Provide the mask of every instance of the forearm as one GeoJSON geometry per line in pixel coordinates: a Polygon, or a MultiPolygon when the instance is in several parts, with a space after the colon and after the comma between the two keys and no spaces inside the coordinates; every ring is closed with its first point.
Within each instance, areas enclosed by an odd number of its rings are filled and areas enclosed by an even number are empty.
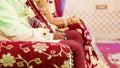
{"type": "Polygon", "coordinates": [[[53,18],[52,14],[51,14],[49,5],[47,1],[48,0],[39,0],[36,2],[38,7],[47,19],[51,24],[53,24],[59,28],[64,28],[68,26],[69,25],[75,24],[76,23],[80,23],[80,22],[79,18],[73,17],[75,16],[67,18],[58,17],[57,19],[53,18]]]}
{"type": "Polygon", "coordinates": [[[63,20],[60,19],[62,18],[58,19],[53,18],[51,11],[50,13],[50,8],[48,2],[45,0],[40,0],[36,2],[38,7],[47,19],[50,23],[58,27],[59,28],[60,28],[64,27],[64,23],[63,20]]]}
{"type": "Polygon", "coordinates": [[[39,0],[37,1],[36,2],[36,3],[38,7],[39,8],[41,13],[45,15],[44,16],[48,19],[49,22],[53,22],[53,18],[51,13],[50,10],[47,0],[39,0]]]}

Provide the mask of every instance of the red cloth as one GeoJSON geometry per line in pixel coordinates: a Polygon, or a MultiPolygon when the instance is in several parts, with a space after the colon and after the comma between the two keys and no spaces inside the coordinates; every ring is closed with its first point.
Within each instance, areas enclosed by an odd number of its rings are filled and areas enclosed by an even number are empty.
{"type": "MultiPolygon", "coordinates": [[[[91,47],[92,47],[91,40],[92,42],[92,39],[89,32],[87,28],[82,20],[81,21],[80,19],[81,23],[78,22],[78,23],[71,25],[68,26],[69,28],[70,29],[64,32],[68,35],[67,36],[68,40],[72,40],[76,41],[80,43],[79,45],[84,44],[81,46],[83,46],[85,50],[84,49],[85,53],[86,59],[88,67],[90,66],[88,65],[93,65],[93,66],[95,65],[91,64],[90,53],[89,54],[90,50],[86,50],[85,48],[86,46],[91,47]],[[77,29],[79,29],[83,32],[82,33],[78,32],[77,29]],[[89,57],[87,57],[88,54],[89,57]]],[[[32,7],[33,8],[33,12],[34,10],[37,16],[38,18],[39,16],[38,20],[40,17],[40,19],[44,17],[41,17],[40,11],[39,13],[38,11],[36,12],[35,6],[30,4],[29,5],[29,1],[28,1],[28,5],[32,7]]],[[[98,58],[93,48],[91,51],[94,57],[96,57],[98,60],[98,58]]],[[[49,23],[47,22],[45,22],[45,23],[49,23]]],[[[31,3],[33,4],[32,1],[31,3]]],[[[44,20],[45,20],[45,19],[44,18],[44,20]]],[[[36,26],[37,26],[37,25],[36,24],[36,26]]],[[[43,22],[43,23],[44,23],[44,22],[43,22]]]]}
{"type": "Polygon", "coordinates": [[[73,30],[66,30],[65,32],[67,36],[67,40],[74,40],[78,42],[80,46],[81,44],[83,47],[83,39],[81,33],[77,32],[79,31],[73,30]]]}
{"type": "MultiPolygon", "coordinates": [[[[27,3],[26,3],[29,7],[30,5],[33,10],[35,14],[36,12],[36,18],[43,23],[45,23],[47,27],[48,29],[49,27],[51,34],[53,31],[51,27],[48,23],[48,20],[47,22],[42,14],[41,14],[39,9],[37,9],[37,8],[33,2],[33,0],[27,0],[27,3]]],[[[35,28],[39,27],[38,26],[38,22],[34,22],[34,24],[32,26],[35,28]]],[[[40,25],[40,22],[39,23],[40,25]]]]}
{"type": "Polygon", "coordinates": [[[65,4],[66,0],[54,0],[55,2],[56,15],[55,17],[61,17],[63,14],[65,4]]]}
{"type": "MultiPolygon", "coordinates": [[[[74,30],[77,31],[77,29],[80,29],[82,32],[81,35],[77,35],[77,33],[73,32],[70,33],[70,34],[68,33],[69,35],[73,36],[76,35],[77,40],[73,38],[71,38],[74,39],[74,40],[79,42],[78,40],[81,39],[81,36],[82,36],[82,42],[83,42],[84,52],[85,52],[85,57],[86,57],[86,65],[87,65],[87,68],[91,68],[91,67],[94,68],[97,64],[92,64],[92,62],[90,58],[91,56],[95,57],[95,60],[98,60],[98,57],[95,51],[94,51],[94,48],[93,48],[91,43],[92,42],[92,39],[88,30],[84,23],[82,20],[80,20],[81,21],[81,23],[77,23],[72,25],[67,26],[69,27],[69,29],[68,32],[70,32],[71,30],[74,30]],[[92,49],[85,49],[86,46],[91,47],[92,49]],[[92,55],[90,55],[90,50],[92,52],[92,55]]],[[[79,33],[78,33],[79,34],[79,33]]]]}
{"type": "MultiPolygon", "coordinates": [[[[16,61],[17,62],[13,63],[13,67],[11,68],[18,68],[18,66],[21,66],[21,68],[29,68],[27,67],[27,65],[30,61],[30,63],[28,66],[32,66],[31,65],[35,68],[41,67],[42,68],[48,68],[49,65],[49,68],[54,68],[54,64],[58,66],[59,67],[63,66],[61,65],[66,65],[64,62],[68,61],[67,65],[71,63],[70,59],[72,59],[72,55],[73,55],[74,64],[74,68],[85,68],[85,58],[83,50],[83,47],[77,42],[73,40],[64,40],[59,43],[42,42],[29,42],[31,41],[27,42],[19,41],[15,42],[5,41],[0,41],[0,60],[3,59],[3,55],[8,55],[9,53],[11,57],[12,55],[16,61]],[[34,47],[37,46],[38,50],[37,52],[34,47]],[[73,53],[74,54],[71,54],[71,49],[73,53]],[[45,46],[47,46],[46,50],[45,47],[45,46]],[[41,53],[38,51],[41,50],[41,53]],[[31,60],[32,60],[34,61],[31,62],[31,60]],[[41,62],[41,63],[38,62],[42,61],[41,62]],[[40,49],[38,48],[41,47],[40,49]],[[42,47],[42,51],[41,49],[42,47]],[[65,45],[66,44],[68,45],[65,45]]],[[[1,64],[0,68],[5,67],[1,62],[0,64],[1,64]]],[[[6,68],[10,68],[8,67],[10,66],[6,67],[6,68]]],[[[73,65],[69,65],[71,66],[73,65]]]]}
{"type": "Polygon", "coordinates": [[[73,40],[63,40],[59,42],[63,43],[69,45],[69,46],[71,49],[73,53],[74,67],[75,68],[85,68],[85,57],[82,45],[81,45],[77,42],[73,40]]]}
{"type": "Polygon", "coordinates": [[[69,47],[70,46],[65,45],[67,44],[57,43],[41,42],[27,42],[19,41],[15,42],[5,41],[0,41],[0,60],[1,60],[0,63],[0,68],[6,68],[10,68],[9,64],[7,67],[4,66],[5,63],[7,64],[10,63],[13,64],[12,68],[20,68],[18,67],[23,68],[30,68],[30,66],[33,66],[33,68],[48,68],[49,65],[49,68],[55,68],[54,65],[54,64],[59,67],[63,66],[61,65],[66,65],[65,62],[69,62],[67,63],[70,64],[72,63],[68,60],[71,59],[70,55],[72,54],[70,53],[71,51],[69,47]],[[5,55],[9,55],[8,56],[6,59],[7,59],[6,61],[9,61],[7,62],[9,63],[5,62],[4,63],[2,61],[4,61],[5,61],[5,56],[5,55]],[[17,61],[14,63],[12,63],[13,60],[17,61]],[[38,50],[34,50],[36,49],[35,46],[36,48],[37,46],[38,50]],[[28,64],[28,67],[27,66],[28,64]]]}

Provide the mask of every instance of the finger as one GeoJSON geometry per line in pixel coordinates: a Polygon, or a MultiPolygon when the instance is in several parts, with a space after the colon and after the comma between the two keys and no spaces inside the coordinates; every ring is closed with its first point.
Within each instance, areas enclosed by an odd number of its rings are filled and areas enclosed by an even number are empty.
{"type": "Polygon", "coordinates": [[[69,17],[67,20],[69,25],[73,24],[72,23],[71,19],[69,17]]]}

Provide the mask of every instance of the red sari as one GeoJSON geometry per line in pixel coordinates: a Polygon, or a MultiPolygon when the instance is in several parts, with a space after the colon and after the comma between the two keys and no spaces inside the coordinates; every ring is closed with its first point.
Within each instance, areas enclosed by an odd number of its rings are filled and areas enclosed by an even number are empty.
{"type": "MultiPolygon", "coordinates": [[[[91,37],[88,30],[87,29],[84,23],[81,21],[83,23],[79,24],[75,24],[67,26],[69,27],[69,30],[66,30],[65,32],[67,35],[67,40],[62,40],[61,42],[70,46],[71,50],[73,51],[73,55],[74,59],[75,68],[85,68],[84,59],[86,59],[86,64],[87,68],[89,68],[89,66],[93,68],[95,65],[91,64],[90,53],[89,54],[90,50],[88,49],[85,48],[88,47],[92,47],[91,44],[91,40],[92,42],[91,37]],[[80,29],[82,32],[81,34],[79,31],[76,30],[80,29]],[[89,58],[85,57],[86,55],[87,56],[88,54],[89,58]],[[83,50],[84,48],[84,52],[83,54],[83,50]],[[85,54],[85,56],[83,55],[85,54]]],[[[41,14],[39,9],[34,5],[33,0],[28,0],[27,5],[31,7],[36,14],[36,18],[40,20],[41,21],[46,24],[47,28],[48,28],[52,31],[49,32],[53,32],[53,31],[50,26],[49,26],[47,21],[45,19],[43,15],[41,14]]],[[[34,24],[32,25],[35,29],[36,28],[39,26],[40,22],[34,22],[34,24]]],[[[92,55],[98,60],[98,58],[95,52],[93,51],[95,50],[91,50],[92,51],[92,55]]]]}

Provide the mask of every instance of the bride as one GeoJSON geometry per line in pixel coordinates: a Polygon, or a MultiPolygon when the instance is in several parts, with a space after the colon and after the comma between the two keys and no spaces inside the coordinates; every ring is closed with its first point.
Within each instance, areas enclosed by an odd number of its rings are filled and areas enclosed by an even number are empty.
{"type": "MultiPolygon", "coordinates": [[[[50,8],[48,4],[48,0],[28,0],[27,3],[27,5],[31,7],[36,14],[36,18],[41,21],[48,26],[49,29],[51,29],[51,33],[53,29],[54,32],[53,33],[59,31],[57,34],[61,34],[60,33],[64,34],[64,37],[61,39],[73,40],[77,42],[81,45],[82,45],[83,48],[85,53],[86,59],[86,65],[89,67],[93,67],[96,65],[92,64],[91,58],[90,60],[90,55],[89,51],[93,52],[92,53],[92,56],[96,57],[94,58],[98,60],[98,58],[94,50],[91,45],[91,37],[85,25],[82,20],[73,16],[68,18],[63,17],[59,17],[55,18],[53,17],[50,11],[50,8]],[[55,28],[51,28],[51,27],[55,26],[55,28]],[[50,27],[49,25],[50,23],[50,27]],[[91,48],[93,49],[90,49],[91,48]]],[[[40,24],[39,22],[35,22],[33,23],[34,22],[30,23],[34,28],[39,28],[39,24],[40,24]]],[[[60,35],[54,38],[59,39],[60,39],[60,35]]]]}

